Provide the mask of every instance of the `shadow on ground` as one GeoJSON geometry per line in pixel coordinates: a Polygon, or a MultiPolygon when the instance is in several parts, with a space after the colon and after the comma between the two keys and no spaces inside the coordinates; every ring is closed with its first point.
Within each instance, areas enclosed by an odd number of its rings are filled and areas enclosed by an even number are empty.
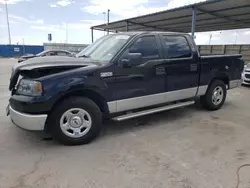
{"type": "MultiPolygon", "coordinates": [[[[107,137],[117,136],[125,134],[129,132],[134,132],[139,131],[143,129],[152,129],[152,131],[159,129],[163,126],[171,130],[177,130],[182,129],[189,125],[186,123],[181,124],[175,122],[181,119],[187,121],[193,116],[195,116],[197,111],[207,111],[200,105],[199,101],[196,101],[196,104],[191,106],[187,107],[180,108],[146,116],[120,122],[116,122],[112,120],[105,120],[103,126],[101,133],[98,139],[93,142],[100,142],[107,137]]],[[[25,137],[25,143],[30,142],[31,145],[36,144],[43,143],[47,145],[46,143],[54,145],[58,145],[58,143],[53,140],[52,136],[41,132],[28,132],[23,130],[19,130],[16,132],[16,136],[21,138],[25,137]]],[[[231,102],[225,102],[223,108],[227,108],[233,105],[231,102]]]]}

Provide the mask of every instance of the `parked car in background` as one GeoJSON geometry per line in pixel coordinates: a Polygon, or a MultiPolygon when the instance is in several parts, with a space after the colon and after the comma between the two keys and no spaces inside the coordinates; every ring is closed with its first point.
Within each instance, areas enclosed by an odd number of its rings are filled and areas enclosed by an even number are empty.
{"type": "Polygon", "coordinates": [[[36,57],[51,56],[63,56],[74,57],[75,55],[75,54],[69,51],[65,50],[45,50],[47,51],[43,51],[35,55],[33,54],[27,54],[23,56],[18,59],[18,63],[22,62],[28,59],[36,57]]]}
{"type": "Polygon", "coordinates": [[[245,67],[243,72],[242,75],[242,80],[243,80],[242,84],[245,85],[250,85],[250,63],[248,63],[245,67]]]}
{"type": "Polygon", "coordinates": [[[25,63],[15,65],[10,81],[9,89],[12,93],[6,111],[15,125],[27,130],[46,131],[52,134],[61,143],[69,145],[86,144],[98,136],[102,126],[103,118],[111,118],[116,121],[121,121],[194,104],[196,97],[200,97],[201,103],[207,110],[217,110],[221,108],[227,96],[227,89],[232,89],[241,85],[241,76],[244,66],[244,62],[241,55],[220,55],[200,56],[195,43],[190,35],[181,33],[153,32],[126,32],[128,33],[106,35],[75,56],[78,58],[56,56],[30,59],[25,63]]]}

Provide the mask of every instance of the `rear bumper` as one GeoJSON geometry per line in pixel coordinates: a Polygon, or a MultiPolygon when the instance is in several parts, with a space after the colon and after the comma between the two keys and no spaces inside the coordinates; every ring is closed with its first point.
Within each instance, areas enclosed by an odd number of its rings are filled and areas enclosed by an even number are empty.
{"type": "Polygon", "coordinates": [[[31,114],[22,113],[15,110],[10,106],[9,107],[9,114],[11,119],[14,124],[21,128],[26,129],[24,130],[37,131],[42,131],[44,130],[47,117],[47,114],[41,114],[37,115],[31,114]]]}

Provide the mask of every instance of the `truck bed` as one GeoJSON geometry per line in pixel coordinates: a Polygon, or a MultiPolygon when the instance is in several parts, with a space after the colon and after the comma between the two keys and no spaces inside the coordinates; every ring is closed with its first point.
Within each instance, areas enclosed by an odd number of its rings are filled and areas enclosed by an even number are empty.
{"type": "Polygon", "coordinates": [[[242,58],[242,55],[240,54],[224,54],[226,55],[222,54],[224,55],[220,54],[201,54],[201,59],[214,58],[226,58],[230,57],[235,58],[242,58]]]}
{"type": "Polygon", "coordinates": [[[244,67],[243,58],[242,60],[242,55],[238,54],[231,54],[233,55],[227,54],[229,55],[204,55],[200,56],[200,69],[201,71],[200,76],[200,80],[199,85],[208,85],[211,80],[215,78],[219,78],[225,81],[228,85],[230,88],[230,82],[232,83],[233,82],[241,79],[241,72],[243,71],[244,67]]]}

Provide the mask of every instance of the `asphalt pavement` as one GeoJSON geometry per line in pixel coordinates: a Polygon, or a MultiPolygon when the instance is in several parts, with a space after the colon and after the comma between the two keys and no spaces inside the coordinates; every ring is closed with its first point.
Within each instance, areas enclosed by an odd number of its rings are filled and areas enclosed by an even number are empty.
{"type": "MultiPolygon", "coordinates": [[[[209,112],[196,105],[123,122],[117,123],[110,121],[105,123],[101,136],[91,144],[71,147],[63,146],[39,133],[28,132],[20,129],[13,125],[5,113],[5,109],[8,103],[9,94],[8,87],[11,68],[17,61],[13,59],[0,59],[0,169],[0,188],[120,188],[234,188],[236,184],[236,171],[239,166],[250,162],[250,88],[242,87],[229,91],[225,105],[220,111],[209,112]]],[[[250,169],[244,168],[241,172],[241,188],[250,187],[250,169]]]]}

